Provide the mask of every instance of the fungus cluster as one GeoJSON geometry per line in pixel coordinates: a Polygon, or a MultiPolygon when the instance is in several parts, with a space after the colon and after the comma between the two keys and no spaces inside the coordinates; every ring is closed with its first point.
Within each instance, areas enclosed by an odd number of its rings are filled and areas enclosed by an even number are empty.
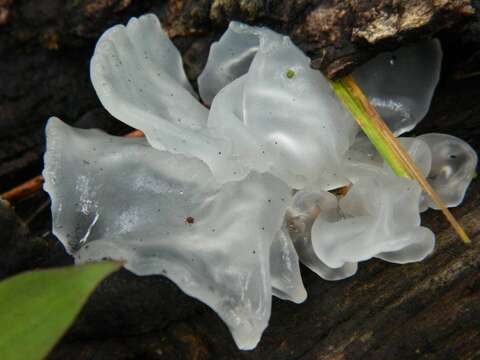
{"type": "MultiPolygon", "coordinates": [[[[45,187],[52,199],[53,232],[78,263],[108,258],[125,260],[125,267],[137,275],[162,274],[171,279],[186,293],[209,305],[227,324],[239,349],[252,349],[257,345],[270,317],[272,295],[299,303],[307,297],[299,269],[299,261],[328,281],[353,276],[359,263],[374,257],[397,263],[420,261],[434,250],[434,234],[420,224],[420,212],[432,205],[415,182],[395,176],[360,132],[352,117],[335,96],[323,75],[310,67],[310,59],[287,38],[270,30],[232,22],[220,40],[212,45],[206,66],[198,80],[201,102],[185,76],[181,56],[162,29],[155,15],[146,15],[110,29],[99,39],[91,64],[91,80],[102,103],[114,117],[145,133],[146,139],[112,137],[98,130],[77,130],[52,117],[47,124],[47,151],[45,155],[45,187]]],[[[431,40],[377,57],[357,70],[353,75],[397,135],[412,129],[425,115],[439,77],[441,57],[439,41],[431,40]]],[[[430,134],[400,140],[448,206],[460,204],[476,167],[476,153],[462,140],[443,134],[430,134]]]]}

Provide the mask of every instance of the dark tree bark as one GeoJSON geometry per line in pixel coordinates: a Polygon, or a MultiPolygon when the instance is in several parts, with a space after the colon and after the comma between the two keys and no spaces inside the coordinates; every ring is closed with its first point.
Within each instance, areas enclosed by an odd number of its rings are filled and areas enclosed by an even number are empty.
{"type": "MultiPolygon", "coordinates": [[[[378,52],[429,36],[440,36],[445,53],[442,79],[429,113],[416,132],[439,131],[459,136],[480,150],[480,76],[474,76],[480,69],[480,6],[478,1],[443,0],[354,0],[350,1],[332,0],[198,0],[142,1],[120,0],[0,0],[0,192],[41,173],[44,141],[43,129],[48,116],[55,115],[77,126],[101,128],[119,135],[129,130],[103,111],[89,82],[88,64],[96,39],[109,26],[145,12],[154,12],[160,16],[167,31],[182,51],[189,77],[194,80],[205,63],[210,43],[220,36],[231,19],[266,25],[288,35],[313,58],[313,64],[329,76],[342,75],[378,52]]],[[[475,179],[463,205],[453,212],[473,238],[473,246],[463,246],[438,212],[428,211],[422,219],[437,235],[436,253],[422,263],[401,266],[375,261],[361,264],[359,273],[353,278],[338,282],[323,281],[306,269],[302,270],[309,297],[305,303],[297,305],[275,299],[270,323],[256,351],[238,352],[226,327],[208,307],[182,293],[172,282],[161,276],[137,277],[124,270],[112,276],[98,288],[67,335],[51,355],[51,359],[355,359],[415,358],[434,359],[480,358],[480,180],[475,179]]],[[[28,269],[71,264],[72,260],[49,232],[50,224],[47,194],[40,192],[15,204],[16,214],[29,223],[30,231],[11,209],[2,204],[0,208],[0,278],[28,269]]]]}

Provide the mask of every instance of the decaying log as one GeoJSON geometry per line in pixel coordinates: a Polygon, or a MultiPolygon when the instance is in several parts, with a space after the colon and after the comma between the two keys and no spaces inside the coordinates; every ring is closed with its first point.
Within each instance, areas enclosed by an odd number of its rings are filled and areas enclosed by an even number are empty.
{"type": "Polygon", "coordinates": [[[180,38],[205,35],[217,27],[223,29],[230,20],[237,20],[257,24],[265,24],[279,32],[289,35],[312,59],[313,66],[320,69],[329,77],[335,77],[349,72],[356,65],[363,62],[374,54],[385,48],[395,46],[423,36],[430,36],[453,26],[459,26],[475,14],[474,6],[470,1],[458,0],[449,1],[409,0],[402,1],[392,0],[354,1],[332,0],[325,1],[317,0],[307,1],[283,0],[263,1],[259,0],[245,1],[228,0],[198,1],[178,0],[171,1],[166,13],[166,24],[170,35],[174,38],[180,38]]]}
{"type": "MultiPolygon", "coordinates": [[[[154,12],[160,16],[168,32],[182,51],[189,77],[193,80],[204,65],[210,43],[218,38],[231,19],[266,25],[288,35],[312,57],[314,65],[330,76],[343,74],[380,51],[428,36],[439,35],[444,46],[445,58],[442,80],[429,113],[416,132],[440,131],[459,136],[480,150],[480,76],[474,76],[479,69],[480,19],[478,1],[456,0],[350,0],[180,0],[158,1],[104,0],[0,0],[0,192],[39,174],[44,141],[43,128],[48,116],[55,115],[83,127],[99,127],[116,134],[128,133],[128,128],[113,120],[101,107],[88,80],[88,63],[97,37],[109,26],[145,12],[154,12]]],[[[225,326],[209,308],[184,294],[169,280],[160,276],[138,277],[124,270],[109,278],[99,287],[74,325],[49,358],[54,359],[347,359],[422,358],[426,359],[479,358],[480,352],[480,180],[475,179],[464,204],[453,212],[472,237],[473,245],[468,247],[459,242],[439,212],[427,211],[423,222],[437,233],[438,246],[434,255],[422,263],[400,266],[377,261],[361,264],[359,273],[353,278],[338,282],[325,282],[303,268],[309,299],[300,305],[274,300],[270,325],[256,351],[238,352],[225,326]]],[[[1,252],[0,277],[33,268],[71,264],[72,260],[49,232],[50,220],[46,193],[40,192],[14,205],[16,213],[29,223],[30,231],[5,205],[0,207],[1,252]]]]}

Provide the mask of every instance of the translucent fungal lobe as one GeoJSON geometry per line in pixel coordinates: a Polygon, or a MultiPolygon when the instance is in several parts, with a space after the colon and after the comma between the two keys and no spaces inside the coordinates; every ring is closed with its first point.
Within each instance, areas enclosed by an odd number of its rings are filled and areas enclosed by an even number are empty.
{"type": "MultiPolygon", "coordinates": [[[[254,348],[268,323],[271,304],[270,249],[282,222],[290,191],[284,183],[268,174],[250,173],[242,182],[231,182],[219,187],[206,165],[200,160],[153,149],[143,140],[113,137],[96,130],[82,130],[72,128],[53,117],[47,127],[47,152],[45,158],[45,187],[52,199],[53,231],[77,263],[108,258],[124,260],[126,268],[139,275],[162,274],[174,281],[182,290],[212,307],[228,325],[239,347],[245,349],[254,348]],[[190,223],[184,220],[189,217],[195,219],[190,223]]],[[[291,271],[274,262],[274,277],[284,297],[290,297],[289,288],[293,291],[291,297],[301,301],[302,291],[291,285],[288,278],[291,271]]],[[[289,260],[292,251],[282,249],[287,245],[280,239],[273,250],[275,254],[282,254],[289,260]]]]}

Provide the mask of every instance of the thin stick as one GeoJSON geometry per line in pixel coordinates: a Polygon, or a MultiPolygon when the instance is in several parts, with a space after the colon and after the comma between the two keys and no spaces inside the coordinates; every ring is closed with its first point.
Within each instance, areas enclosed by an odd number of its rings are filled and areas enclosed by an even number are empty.
{"type": "Polygon", "coordinates": [[[28,225],[41,213],[50,205],[50,199],[49,199],[45,201],[25,220],[24,221],[25,224],[28,225]]]}
{"type": "Polygon", "coordinates": [[[123,136],[126,137],[131,138],[136,137],[134,138],[143,137],[145,136],[143,132],[139,130],[135,130],[123,136]]]}
{"type": "MultiPolygon", "coordinates": [[[[0,198],[7,201],[11,203],[22,199],[40,190],[44,182],[44,178],[40,175],[25,182],[2,194],[0,194],[0,198]]],[[[135,130],[125,135],[125,137],[142,137],[145,135],[139,130],[135,130]]]]}
{"type": "Polygon", "coordinates": [[[12,202],[20,200],[37,191],[41,189],[44,181],[43,176],[39,175],[12,189],[0,195],[1,198],[11,203],[12,202]]]}
{"type": "Polygon", "coordinates": [[[348,76],[340,80],[332,82],[332,86],[337,95],[349,109],[360,126],[367,136],[396,174],[405,177],[416,180],[431,199],[443,213],[462,241],[467,244],[471,243],[467,234],[448,209],[442,200],[423,176],[418,168],[407,152],[403,148],[397,139],[386,125],[376,110],[369,102],[367,98],[351,76],[348,76]]]}

